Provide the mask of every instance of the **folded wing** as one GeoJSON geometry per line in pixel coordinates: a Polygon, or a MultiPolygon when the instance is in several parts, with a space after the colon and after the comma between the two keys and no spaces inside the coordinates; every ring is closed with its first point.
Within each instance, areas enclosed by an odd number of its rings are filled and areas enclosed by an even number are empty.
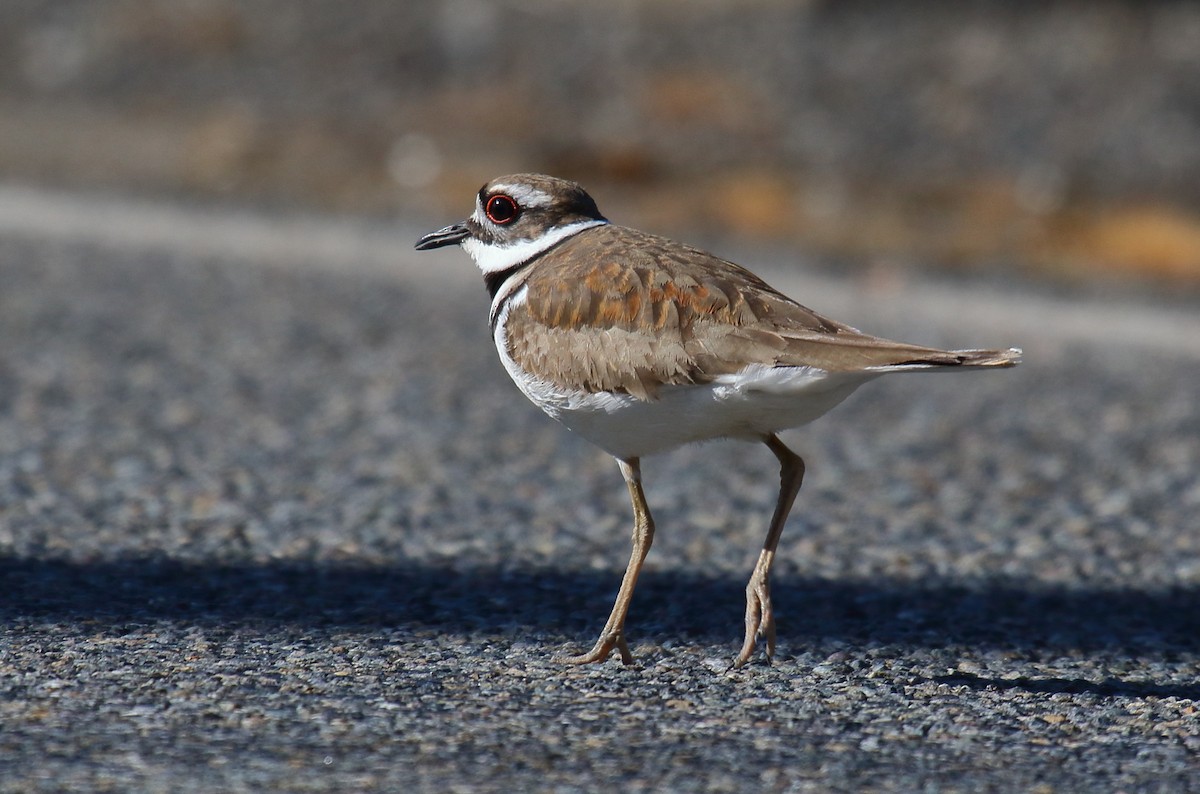
{"type": "Polygon", "coordinates": [[[627,393],[642,399],[654,399],[660,386],[707,383],[752,366],[810,367],[831,372],[875,372],[963,367],[1006,367],[1018,363],[1020,350],[978,350],[946,351],[873,337],[822,316],[786,297],[746,269],[693,248],[623,227],[601,226],[567,239],[557,250],[563,253],[530,269],[506,322],[507,351],[517,363],[558,386],[627,393]]]}

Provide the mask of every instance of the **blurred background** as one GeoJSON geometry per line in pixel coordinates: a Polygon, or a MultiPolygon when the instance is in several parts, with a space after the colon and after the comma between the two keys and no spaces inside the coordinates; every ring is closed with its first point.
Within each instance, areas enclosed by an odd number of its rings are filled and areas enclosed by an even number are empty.
{"type": "Polygon", "coordinates": [[[1067,281],[1136,280],[1190,290],[1200,286],[1200,3],[1140,0],[912,2],[841,0],[607,0],[601,4],[548,0],[6,0],[0,6],[0,181],[415,218],[438,224],[464,216],[480,183],[505,172],[537,170],[580,180],[611,219],[703,243],[725,235],[805,248],[824,261],[851,268],[927,266],[949,270],[1028,271],[1067,281]]]}

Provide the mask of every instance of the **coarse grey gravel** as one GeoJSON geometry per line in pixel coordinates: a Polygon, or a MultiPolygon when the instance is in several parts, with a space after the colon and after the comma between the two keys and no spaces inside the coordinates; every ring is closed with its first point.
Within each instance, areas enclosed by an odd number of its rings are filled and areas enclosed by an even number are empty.
{"type": "Polygon", "coordinates": [[[627,553],[630,513],[615,465],[525,404],[496,361],[486,328],[486,298],[465,257],[395,251],[397,270],[283,266],[194,246],[127,246],[35,233],[0,238],[0,791],[571,791],[599,789],[741,791],[1176,791],[1200,787],[1200,409],[1200,361],[1192,352],[1101,339],[1111,326],[1098,308],[1093,341],[1050,339],[1024,323],[1003,338],[964,315],[957,330],[908,311],[843,319],[914,341],[1027,346],[1022,368],[967,377],[898,377],[869,386],[819,423],[790,435],[810,473],[780,548],[774,589],[781,641],[776,662],[725,672],[741,636],[742,591],[775,494],[773,459],[760,446],[725,443],[689,448],[643,462],[659,533],[629,619],[636,666],[561,667],[553,657],[589,646],[607,614],[627,553]]]}

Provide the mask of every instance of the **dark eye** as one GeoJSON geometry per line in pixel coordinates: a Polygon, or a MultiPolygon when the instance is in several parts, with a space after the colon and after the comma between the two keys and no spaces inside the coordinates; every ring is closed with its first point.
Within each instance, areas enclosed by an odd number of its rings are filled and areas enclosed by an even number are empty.
{"type": "Polygon", "coordinates": [[[519,208],[515,200],[506,195],[501,194],[491,197],[487,202],[485,209],[486,214],[489,220],[498,225],[504,225],[512,222],[518,216],[519,208]]]}

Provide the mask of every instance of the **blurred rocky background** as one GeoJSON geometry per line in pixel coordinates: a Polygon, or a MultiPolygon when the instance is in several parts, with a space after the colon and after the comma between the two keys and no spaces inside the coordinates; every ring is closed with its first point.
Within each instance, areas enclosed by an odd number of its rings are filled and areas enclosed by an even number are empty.
{"type": "Polygon", "coordinates": [[[802,247],[848,267],[927,265],[975,269],[1021,268],[1068,279],[1139,278],[1193,289],[1200,285],[1200,2],[1108,0],[866,2],[858,0],[608,0],[596,3],[526,0],[6,0],[0,4],[0,179],[15,182],[421,218],[437,223],[462,217],[480,183],[500,173],[537,169],[584,181],[611,218],[705,243],[722,234],[802,247]]]}

